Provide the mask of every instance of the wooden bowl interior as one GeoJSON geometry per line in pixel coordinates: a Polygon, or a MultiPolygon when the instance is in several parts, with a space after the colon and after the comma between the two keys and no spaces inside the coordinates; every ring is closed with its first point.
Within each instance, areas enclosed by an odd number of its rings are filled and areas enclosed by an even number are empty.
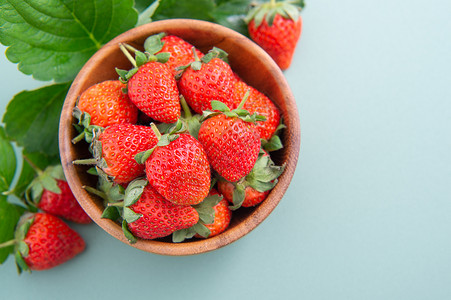
{"type": "Polygon", "coordinates": [[[286,163],[286,170],[281,176],[278,183],[263,203],[254,208],[241,208],[235,212],[229,229],[218,236],[203,240],[194,239],[178,244],[171,243],[169,238],[154,240],[140,240],[132,246],[145,251],[166,255],[189,255],[202,253],[222,247],[240,238],[252,230],[266,218],[281,200],[293,176],[299,154],[300,140],[299,118],[295,101],[282,72],[267,54],[255,44],[245,37],[225,27],[202,21],[177,19],[154,22],[131,30],[117,37],[100,49],[84,66],[74,81],[66,98],[61,116],[59,134],[61,159],[68,182],[78,201],[94,221],[106,231],[123,242],[129,244],[122,232],[120,225],[110,220],[100,218],[104,207],[101,200],[82,189],[82,185],[95,186],[97,178],[87,174],[87,167],[73,165],[72,160],[91,157],[85,142],[73,145],[70,140],[78,134],[73,126],[72,110],[79,95],[90,86],[103,81],[118,78],[115,68],[130,69],[131,65],[119,49],[118,44],[122,41],[140,49],[148,36],[162,32],[178,36],[186,40],[205,53],[214,46],[221,48],[229,54],[229,62],[233,70],[246,82],[267,95],[280,109],[286,126],[282,138],[285,148],[271,155],[277,164],[286,163]]]}

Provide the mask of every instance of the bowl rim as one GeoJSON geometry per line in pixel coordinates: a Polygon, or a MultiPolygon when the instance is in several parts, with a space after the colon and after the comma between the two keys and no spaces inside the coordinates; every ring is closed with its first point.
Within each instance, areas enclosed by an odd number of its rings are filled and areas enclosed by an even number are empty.
{"type": "Polygon", "coordinates": [[[67,181],[77,200],[84,209],[97,225],[114,237],[130,246],[144,251],[162,255],[175,256],[192,255],[204,253],[221,248],[234,242],[253,230],[265,220],[278,204],[282,198],[294,174],[300,151],[300,122],[296,102],[284,74],[268,54],[255,43],[243,35],[233,30],[218,24],[206,21],[190,19],[169,19],[149,23],[131,29],[119,35],[106,44],[91,57],[82,68],[72,83],[64,102],[60,119],[59,132],[59,142],[61,161],[67,181]],[[98,58],[113,51],[117,46],[119,42],[134,40],[138,37],[142,37],[144,32],[148,36],[155,33],[165,31],[161,28],[180,26],[192,27],[201,27],[218,32],[228,38],[238,38],[245,46],[250,47],[265,63],[269,65],[272,71],[277,73],[278,83],[284,91],[285,101],[294,112],[290,116],[291,125],[286,129],[291,142],[288,150],[291,154],[287,157],[285,171],[279,178],[279,182],[271,191],[267,199],[253,210],[250,215],[235,226],[218,235],[211,238],[195,240],[181,243],[172,243],[155,240],[144,240],[140,239],[134,244],[130,244],[123,234],[119,224],[111,220],[101,218],[99,213],[91,200],[91,195],[81,188],[82,183],[72,162],[73,158],[69,155],[72,146],[70,133],[72,126],[72,110],[80,93],[84,77],[92,72],[98,58]]]}

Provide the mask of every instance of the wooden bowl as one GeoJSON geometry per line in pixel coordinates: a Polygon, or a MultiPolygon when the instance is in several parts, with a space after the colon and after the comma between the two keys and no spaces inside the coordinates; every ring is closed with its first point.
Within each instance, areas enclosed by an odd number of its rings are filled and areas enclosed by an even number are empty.
{"type": "Polygon", "coordinates": [[[141,250],[162,255],[192,255],[215,250],[231,243],[244,236],[259,225],[274,209],[282,198],[293,176],[299,155],[300,145],[300,125],[297,107],[292,93],[282,72],[266,52],[246,37],[225,27],[204,21],[180,19],[153,22],[130,30],[115,38],[96,52],[84,66],[75,79],[67,95],[61,114],[59,133],[59,143],[62,165],[68,182],[75,196],[83,208],[94,221],[107,232],[119,240],[141,250]],[[280,110],[287,127],[282,134],[284,148],[276,152],[272,156],[277,165],[286,163],[286,168],[275,187],[264,202],[253,208],[241,208],[234,213],[230,227],[223,234],[207,239],[194,239],[181,243],[172,243],[169,238],[154,240],[139,240],[134,244],[130,244],[124,236],[120,225],[110,220],[101,218],[103,207],[101,199],[86,192],[82,187],[84,185],[95,186],[96,178],[86,173],[88,167],[72,165],[73,160],[90,157],[86,143],[82,142],[73,145],[70,140],[78,134],[72,125],[77,121],[71,115],[78,96],[90,86],[105,80],[119,78],[114,68],[130,69],[131,65],[120,51],[118,44],[122,41],[142,50],[145,40],[149,35],[163,32],[181,37],[197,47],[201,51],[206,52],[215,46],[228,52],[231,67],[245,82],[261,91],[276,103],[280,110]]]}

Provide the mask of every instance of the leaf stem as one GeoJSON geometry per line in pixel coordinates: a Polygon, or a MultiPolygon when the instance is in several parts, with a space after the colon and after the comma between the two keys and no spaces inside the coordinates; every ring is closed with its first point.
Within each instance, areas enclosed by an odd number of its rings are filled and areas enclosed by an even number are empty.
{"type": "Polygon", "coordinates": [[[12,240],[10,240],[6,242],[0,244],[0,248],[4,248],[15,245],[18,242],[14,239],[12,240]]]}
{"type": "Polygon", "coordinates": [[[43,174],[43,171],[38,167],[25,155],[23,155],[23,159],[27,162],[38,175],[39,176],[43,174]]]}

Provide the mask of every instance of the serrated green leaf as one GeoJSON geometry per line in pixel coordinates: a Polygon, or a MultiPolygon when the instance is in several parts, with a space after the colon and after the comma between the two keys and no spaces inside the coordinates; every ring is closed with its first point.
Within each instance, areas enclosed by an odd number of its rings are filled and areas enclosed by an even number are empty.
{"type": "Polygon", "coordinates": [[[129,185],[125,191],[124,204],[125,207],[131,206],[139,200],[143,192],[145,187],[148,183],[148,181],[146,180],[133,180],[129,185]]]}
{"type": "Polygon", "coordinates": [[[17,248],[19,252],[20,252],[23,257],[27,257],[29,253],[29,248],[27,244],[23,241],[20,241],[17,248]]]}
{"type": "Polygon", "coordinates": [[[3,120],[8,137],[16,142],[28,152],[40,152],[50,156],[59,155],[58,144],[58,127],[60,114],[65,97],[71,84],[66,83],[64,84],[56,84],[31,91],[24,91],[16,95],[10,102],[7,107],[3,120]]]}
{"type": "Polygon", "coordinates": [[[170,0],[161,0],[160,3],[153,16],[153,20],[158,20],[178,18],[184,18],[204,20],[211,21],[213,20],[209,13],[215,8],[214,0],[192,0],[188,1],[170,0]]]}
{"type": "Polygon", "coordinates": [[[134,27],[138,18],[137,12],[133,7],[134,2],[130,0],[86,0],[82,1],[64,0],[48,0],[44,3],[40,0],[0,0],[0,27],[2,31],[0,42],[4,45],[9,47],[6,52],[6,56],[12,63],[19,63],[19,70],[24,73],[30,75],[39,80],[54,80],[58,82],[69,81],[73,79],[84,64],[102,45],[121,33],[134,27]]]}
{"type": "Polygon", "coordinates": [[[151,4],[151,5],[146,8],[142,9],[144,10],[138,10],[138,8],[140,4],[135,1],[135,8],[140,12],[136,26],[140,26],[141,25],[146,24],[152,21],[152,17],[154,14],[159,5],[159,0],[155,1],[151,4]]]}
{"type": "Polygon", "coordinates": [[[248,35],[247,25],[244,20],[244,18],[248,10],[249,5],[254,1],[251,0],[230,0],[226,1],[217,1],[217,5],[213,11],[212,10],[211,15],[214,19],[214,22],[232,29],[244,35],[248,35]]]}
{"type": "Polygon", "coordinates": [[[39,177],[38,179],[41,183],[44,189],[45,189],[54,193],[59,194],[61,193],[61,189],[58,186],[56,179],[44,173],[44,175],[39,177]]]}
{"type": "MultiPolygon", "coordinates": [[[[14,239],[15,235],[15,228],[19,220],[20,216],[24,213],[25,209],[23,207],[7,202],[6,197],[1,195],[0,196],[0,244],[14,239]]],[[[6,260],[10,253],[14,250],[14,246],[8,246],[10,247],[0,248],[0,265],[6,260]]]]}
{"type": "Polygon", "coordinates": [[[22,271],[30,271],[30,270],[28,266],[19,251],[15,253],[15,258],[18,271],[18,272],[20,275],[22,271]]]}
{"type": "Polygon", "coordinates": [[[122,229],[125,236],[129,242],[129,243],[133,244],[137,242],[137,238],[129,231],[127,224],[128,223],[124,220],[122,223],[122,229]]]}
{"type": "Polygon", "coordinates": [[[10,186],[12,182],[16,172],[16,155],[14,149],[12,145],[7,138],[5,133],[5,129],[2,127],[0,127],[0,193],[5,192],[10,190],[10,186]]]}

